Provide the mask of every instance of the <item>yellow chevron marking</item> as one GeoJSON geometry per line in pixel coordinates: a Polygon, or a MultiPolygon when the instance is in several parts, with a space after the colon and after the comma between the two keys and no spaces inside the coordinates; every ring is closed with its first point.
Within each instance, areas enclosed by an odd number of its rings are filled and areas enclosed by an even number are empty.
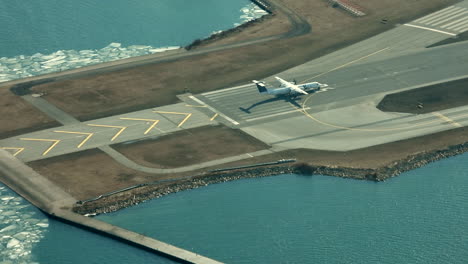
{"type": "Polygon", "coordinates": [[[436,116],[450,124],[454,126],[455,127],[462,127],[462,125],[458,123],[446,116],[438,112],[432,112],[432,115],[436,116]]]}
{"type": "Polygon", "coordinates": [[[59,133],[63,133],[74,134],[87,135],[87,136],[77,147],[77,148],[81,148],[83,144],[84,145],[94,134],[94,133],[81,132],[65,131],[54,131],[52,132],[59,133]]]}
{"type": "Polygon", "coordinates": [[[170,114],[179,115],[183,115],[187,116],[176,126],[179,127],[180,127],[191,117],[192,113],[187,113],[173,112],[157,111],[153,111],[153,112],[161,114],[170,114]]]}
{"type": "Polygon", "coordinates": [[[118,126],[105,125],[93,124],[87,124],[88,126],[99,127],[117,128],[120,128],[120,130],[112,137],[111,141],[113,141],[128,127],[118,126]]]}
{"type": "Polygon", "coordinates": [[[126,120],[133,120],[142,121],[153,122],[151,126],[144,132],[145,135],[149,133],[158,123],[160,120],[149,119],[133,118],[121,118],[119,119],[126,120]]]}
{"type": "Polygon", "coordinates": [[[28,138],[20,138],[20,140],[31,141],[39,141],[50,142],[54,142],[48,149],[44,151],[42,155],[44,156],[58,144],[61,140],[51,139],[44,139],[28,138]]]}
{"type": "Polygon", "coordinates": [[[217,114],[216,112],[210,120],[211,121],[212,121],[218,116],[218,112],[217,114]]]}
{"type": "Polygon", "coordinates": [[[0,147],[1,149],[10,150],[16,150],[13,154],[13,156],[15,156],[22,152],[25,148],[21,148],[9,147],[0,147]]]}

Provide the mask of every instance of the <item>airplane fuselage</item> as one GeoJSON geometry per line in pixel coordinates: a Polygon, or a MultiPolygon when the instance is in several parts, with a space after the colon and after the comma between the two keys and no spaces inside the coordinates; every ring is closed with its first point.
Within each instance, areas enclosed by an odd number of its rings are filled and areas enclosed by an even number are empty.
{"type": "Polygon", "coordinates": [[[301,94],[306,94],[309,92],[314,92],[319,91],[321,87],[327,87],[327,84],[322,84],[317,82],[313,82],[302,84],[297,85],[293,83],[288,82],[278,77],[275,77],[280,81],[282,86],[278,88],[267,88],[264,82],[260,82],[255,80],[253,81],[256,85],[258,89],[260,94],[278,95],[276,96],[285,95],[293,95],[295,96],[301,94]]]}

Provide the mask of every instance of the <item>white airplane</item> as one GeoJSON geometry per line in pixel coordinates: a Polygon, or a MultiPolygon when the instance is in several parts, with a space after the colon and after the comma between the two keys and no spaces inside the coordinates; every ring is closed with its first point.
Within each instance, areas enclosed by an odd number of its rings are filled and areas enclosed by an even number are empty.
{"type": "Polygon", "coordinates": [[[294,82],[289,82],[282,79],[278,77],[274,77],[282,84],[279,88],[275,88],[271,89],[266,87],[264,82],[254,80],[251,82],[255,83],[260,93],[260,94],[281,95],[289,95],[294,96],[302,94],[308,94],[308,92],[314,92],[318,91],[322,88],[328,87],[328,84],[322,84],[318,82],[312,82],[298,85],[294,82]]]}

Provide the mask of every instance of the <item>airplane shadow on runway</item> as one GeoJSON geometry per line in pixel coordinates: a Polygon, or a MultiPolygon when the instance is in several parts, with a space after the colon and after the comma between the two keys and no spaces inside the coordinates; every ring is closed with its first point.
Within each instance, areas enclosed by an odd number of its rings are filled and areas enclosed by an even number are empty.
{"type": "Polygon", "coordinates": [[[278,101],[282,101],[283,100],[286,102],[288,102],[295,106],[299,108],[301,108],[303,107],[296,102],[301,99],[299,98],[301,97],[282,96],[278,96],[276,97],[270,98],[253,104],[247,108],[239,107],[240,110],[246,113],[249,113],[250,115],[251,111],[250,110],[260,105],[261,105],[278,101]]]}

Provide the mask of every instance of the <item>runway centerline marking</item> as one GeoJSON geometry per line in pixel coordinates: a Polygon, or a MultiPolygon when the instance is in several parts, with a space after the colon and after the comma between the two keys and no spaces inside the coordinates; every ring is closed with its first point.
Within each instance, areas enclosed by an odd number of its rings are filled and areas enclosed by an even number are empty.
{"type": "Polygon", "coordinates": [[[452,36],[456,36],[457,34],[452,33],[444,31],[431,28],[415,25],[409,24],[408,24],[403,24],[406,26],[417,28],[423,29],[431,31],[440,33],[445,34],[452,36]]]}
{"type": "Polygon", "coordinates": [[[113,141],[128,127],[118,126],[107,125],[91,124],[87,124],[88,126],[99,127],[116,128],[120,128],[120,129],[111,139],[111,141],[113,141]]]}
{"type": "Polygon", "coordinates": [[[81,132],[67,131],[54,131],[52,132],[59,133],[63,133],[74,134],[87,135],[87,136],[77,147],[77,148],[81,148],[83,144],[84,145],[94,134],[94,133],[81,132]]]}
{"type": "Polygon", "coordinates": [[[13,156],[16,156],[24,150],[25,148],[8,147],[0,147],[1,149],[10,150],[16,150],[13,154],[13,156]]]}
{"type": "Polygon", "coordinates": [[[149,128],[144,132],[144,135],[148,134],[159,122],[161,120],[150,119],[134,118],[119,118],[122,120],[131,120],[140,121],[153,122],[149,128]]]}
{"type": "Polygon", "coordinates": [[[37,141],[50,142],[54,142],[49,148],[45,150],[42,154],[44,156],[56,146],[61,140],[51,139],[46,139],[28,138],[20,138],[20,140],[31,141],[37,141]]]}
{"type": "Polygon", "coordinates": [[[349,62],[342,65],[334,68],[328,71],[317,75],[307,79],[302,82],[306,82],[321,76],[337,70],[352,64],[369,57],[377,54],[386,50],[390,48],[391,47],[387,47],[382,49],[367,55],[349,62]]]}
{"type": "Polygon", "coordinates": [[[435,116],[440,118],[441,119],[454,126],[455,127],[462,127],[462,125],[458,123],[446,116],[438,112],[432,112],[431,114],[435,116]]]}
{"type": "Polygon", "coordinates": [[[235,125],[239,125],[239,123],[231,118],[222,113],[214,108],[210,106],[194,96],[190,95],[189,98],[195,101],[200,104],[208,106],[206,107],[212,111],[212,112],[217,113],[222,117],[235,125]]]}

